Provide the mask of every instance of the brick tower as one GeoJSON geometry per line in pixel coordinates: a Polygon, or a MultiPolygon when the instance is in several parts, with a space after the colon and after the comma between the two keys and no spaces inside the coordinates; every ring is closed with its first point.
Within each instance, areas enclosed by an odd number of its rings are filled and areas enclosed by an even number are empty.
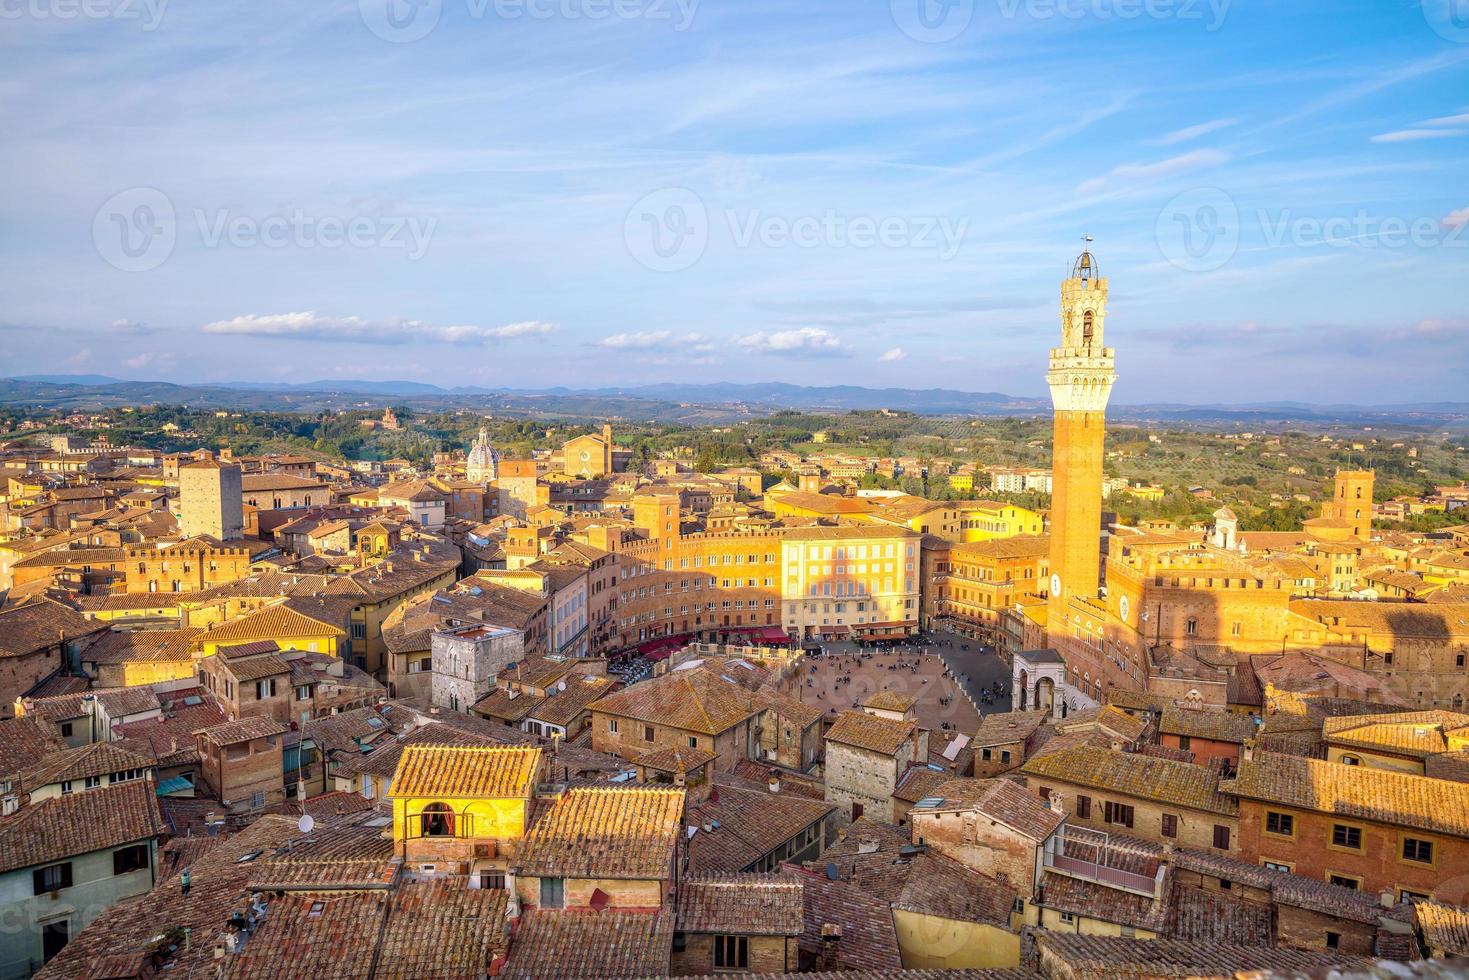
{"type": "Polygon", "coordinates": [[[1115,378],[1113,350],[1103,345],[1108,285],[1089,250],[1077,258],[1070,278],[1061,285],[1062,344],[1051,351],[1047,381],[1053,401],[1053,485],[1051,515],[1049,629],[1055,635],[1065,635],[1067,600],[1073,596],[1085,598],[1097,596],[1100,573],[1100,536],[1106,407],[1115,378]]]}
{"type": "Polygon", "coordinates": [[[1350,524],[1352,536],[1366,541],[1372,537],[1372,512],[1374,496],[1375,470],[1338,470],[1335,476],[1333,498],[1322,505],[1322,517],[1344,521],[1350,524]]]}

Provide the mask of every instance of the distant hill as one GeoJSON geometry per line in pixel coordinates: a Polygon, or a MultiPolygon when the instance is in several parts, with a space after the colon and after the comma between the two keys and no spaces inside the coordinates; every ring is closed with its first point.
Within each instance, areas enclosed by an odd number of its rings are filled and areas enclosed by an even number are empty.
{"type": "MultiPolygon", "coordinates": [[[[773,382],[757,383],[662,384],[595,388],[500,389],[475,386],[445,387],[416,381],[322,380],[301,383],[231,382],[196,385],[121,380],[101,375],[34,375],[0,380],[0,404],[80,409],[145,404],[177,404],[200,408],[302,411],[321,411],[400,404],[423,410],[463,407],[510,414],[716,424],[783,410],[836,413],[887,408],[927,415],[1033,416],[1050,413],[1049,399],[947,389],[871,388],[856,386],[815,387],[773,382]]],[[[1200,424],[1263,425],[1292,423],[1469,427],[1469,403],[1424,403],[1378,406],[1322,405],[1285,402],[1192,405],[1172,403],[1112,406],[1108,411],[1112,421],[1200,424]]]]}

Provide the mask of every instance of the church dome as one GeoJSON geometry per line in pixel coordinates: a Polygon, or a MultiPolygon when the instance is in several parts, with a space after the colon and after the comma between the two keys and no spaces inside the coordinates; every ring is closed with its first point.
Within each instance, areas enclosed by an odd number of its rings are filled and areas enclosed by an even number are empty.
{"type": "Polygon", "coordinates": [[[1095,258],[1089,251],[1083,251],[1077,259],[1073,267],[1072,278],[1077,278],[1089,280],[1095,280],[1100,278],[1099,267],[1095,258]]]}

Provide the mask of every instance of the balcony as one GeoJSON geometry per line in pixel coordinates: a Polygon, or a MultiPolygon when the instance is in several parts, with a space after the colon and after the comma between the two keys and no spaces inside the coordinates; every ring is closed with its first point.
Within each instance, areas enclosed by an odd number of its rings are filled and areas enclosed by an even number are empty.
{"type": "Polygon", "coordinates": [[[1124,839],[1116,839],[1105,833],[1081,827],[1065,825],[1047,841],[1043,853],[1043,865],[1048,870],[1155,899],[1161,896],[1167,866],[1146,842],[1124,839]]]}

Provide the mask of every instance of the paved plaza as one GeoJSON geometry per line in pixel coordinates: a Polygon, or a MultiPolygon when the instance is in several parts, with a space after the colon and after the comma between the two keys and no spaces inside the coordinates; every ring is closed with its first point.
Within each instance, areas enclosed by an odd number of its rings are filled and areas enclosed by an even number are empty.
{"type": "MultiPolygon", "coordinates": [[[[860,650],[850,642],[826,644],[824,656],[808,656],[799,691],[802,701],[831,710],[846,710],[859,706],[870,694],[883,689],[915,696],[915,715],[920,725],[936,730],[951,729],[973,734],[981,716],[960,686],[965,685],[979,702],[981,692],[996,680],[1008,683],[1008,668],[994,653],[981,651],[977,642],[945,634],[932,634],[927,645],[904,645],[888,650],[860,650]]],[[[1008,696],[980,706],[985,714],[1008,710],[1008,696]]]]}

